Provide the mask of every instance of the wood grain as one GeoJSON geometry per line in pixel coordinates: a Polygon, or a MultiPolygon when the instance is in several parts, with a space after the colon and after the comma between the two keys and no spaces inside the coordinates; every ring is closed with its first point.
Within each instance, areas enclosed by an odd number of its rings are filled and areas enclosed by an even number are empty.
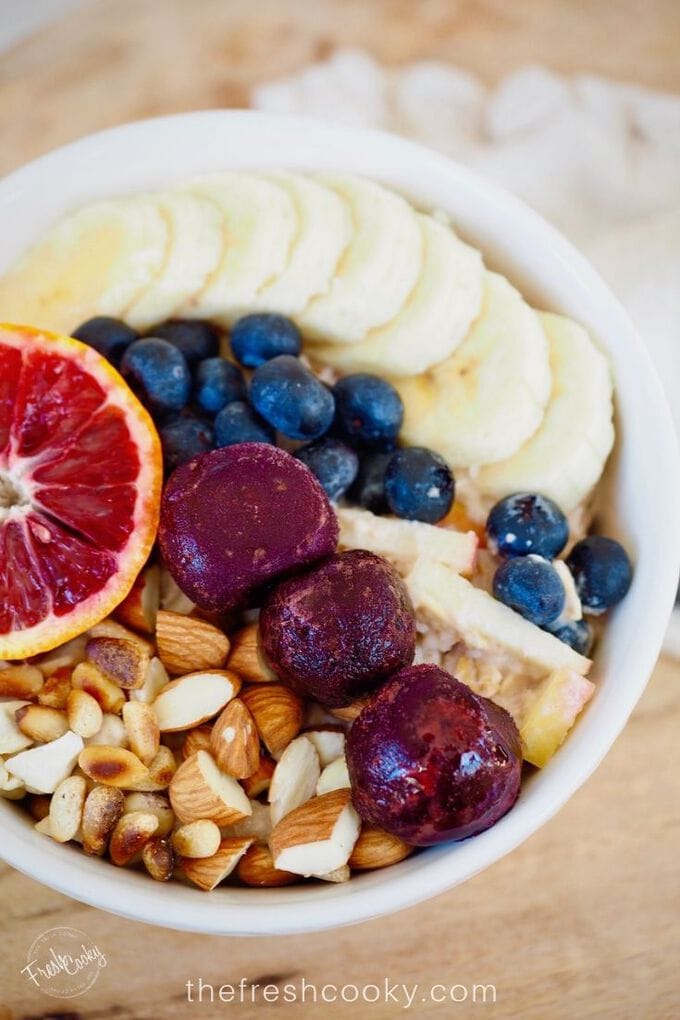
{"type": "MultiPolygon", "coordinates": [[[[217,985],[245,978],[256,983],[298,981],[325,983],[419,982],[423,992],[434,984],[493,983],[497,989],[497,1006],[415,1004],[410,1015],[560,1020],[573,1017],[666,1020],[680,1016],[680,876],[678,693],[680,665],[663,659],[629,726],[595,776],[554,820],[507,858],[463,886],[391,919],[313,936],[255,940],[200,937],[139,926],[75,903],[1,865],[0,1020],[57,1016],[98,1020],[184,1020],[197,1010],[202,1017],[280,1015],[295,1017],[304,1013],[380,1020],[404,1012],[395,1004],[316,1006],[186,1006],[184,981],[200,977],[217,985]],[[59,1002],[31,989],[19,972],[34,936],[59,923],[82,928],[101,946],[110,963],[83,998],[59,1002]]],[[[0,64],[1,172],[85,132],[134,118],[196,108],[246,104],[252,85],[327,55],[335,46],[363,45],[388,63],[431,57],[452,60],[492,81],[511,69],[533,60],[566,72],[590,71],[680,91],[680,6],[673,0],[514,0],[419,0],[131,0],[102,0],[17,46],[0,64]]]]}

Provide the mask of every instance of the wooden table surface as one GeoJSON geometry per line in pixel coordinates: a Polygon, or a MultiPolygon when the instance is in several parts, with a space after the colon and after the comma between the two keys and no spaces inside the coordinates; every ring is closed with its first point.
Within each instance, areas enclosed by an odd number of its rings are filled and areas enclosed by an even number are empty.
{"type": "MultiPolygon", "coordinates": [[[[0,1020],[56,1017],[127,1020],[183,1019],[197,1010],[203,1017],[310,1014],[374,1018],[390,1017],[403,1011],[403,1004],[187,1006],[184,982],[199,977],[217,985],[245,978],[257,983],[306,980],[321,985],[418,982],[423,993],[433,985],[494,984],[497,1005],[415,1003],[410,1012],[417,1016],[485,1016],[547,1020],[576,1017],[664,1020],[680,1017],[680,878],[678,663],[662,660],[626,731],[593,778],[554,820],[507,858],[459,888],[397,916],[348,929],[304,937],[250,940],[202,937],[149,928],[84,907],[0,865],[0,1020]],[[79,999],[55,1000],[31,989],[20,971],[33,938],[60,923],[83,929],[105,952],[109,962],[92,989],[79,999]]],[[[428,56],[450,60],[482,75],[489,82],[526,62],[541,62],[561,72],[594,72],[680,92],[680,5],[674,0],[514,0],[419,0],[101,0],[17,46],[0,62],[1,172],[86,132],[134,118],[197,108],[246,105],[251,86],[325,56],[336,46],[362,45],[388,63],[428,56]]]]}

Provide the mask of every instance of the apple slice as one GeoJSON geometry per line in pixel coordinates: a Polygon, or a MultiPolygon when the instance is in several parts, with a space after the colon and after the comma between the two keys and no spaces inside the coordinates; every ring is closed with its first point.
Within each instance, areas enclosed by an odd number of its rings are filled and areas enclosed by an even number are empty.
{"type": "Polygon", "coordinates": [[[533,624],[483,590],[474,586],[449,567],[420,557],[406,580],[406,585],[418,617],[435,632],[440,632],[449,649],[457,642],[462,641],[470,648],[497,653],[512,659],[517,666],[539,678],[561,668],[567,668],[580,675],[586,675],[592,663],[552,635],[533,624]]]}
{"type": "Polygon", "coordinates": [[[328,874],[346,865],[359,835],[360,819],[351,802],[350,789],[341,789],[311,799],[284,817],[275,827],[271,835],[270,846],[275,867],[280,870],[311,877],[325,878],[328,874]]]}
{"type": "Polygon", "coordinates": [[[579,714],[594,692],[596,686],[589,680],[568,668],[561,668],[551,674],[542,686],[520,729],[524,759],[538,767],[543,767],[563,742],[579,714]]]}

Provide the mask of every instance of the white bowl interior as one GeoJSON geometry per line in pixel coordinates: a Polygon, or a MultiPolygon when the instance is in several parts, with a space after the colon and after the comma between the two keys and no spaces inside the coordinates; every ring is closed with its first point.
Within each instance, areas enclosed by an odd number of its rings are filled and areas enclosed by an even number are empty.
{"type": "Polygon", "coordinates": [[[170,184],[212,169],[284,167],[303,170],[342,170],[363,174],[395,187],[424,208],[448,211],[461,234],[481,248],[488,264],[506,273],[537,306],[571,315],[588,327],[611,361],[617,388],[618,448],[608,475],[602,518],[607,531],[623,538],[636,563],[634,586],[607,626],[593,669],[598,691],[564,746],[544,770],[529,778],[514,809],[491,830],[471,840],[430,849],[384,871],[357,876],[347,885],[320,884],[272,890],[222,888],[209,895],[179,884],[159,885],[142,875],[87,858],[77,848],[57,846],[35,832],[19,806],[0,800],[0,854],[13,866],[68,895],[125,916],[160,925],[208,933],[271,934],[316,930],[352,923],[408,906],[461,882],[513,849],[557,811],[593,771],[617,736],[645,686],[656,659],[675,594],[680,560],[680,497],[677,452],[669,411],[646,353],[623,310],[588,263],[556,231],[516,199],[445,158],[395,137],[306,119],[217,110],[140,122],[91,136],[40,159],[0,182],[0,217],[4,225],[0,272],[60,214],[91,199],[170,184]]]}

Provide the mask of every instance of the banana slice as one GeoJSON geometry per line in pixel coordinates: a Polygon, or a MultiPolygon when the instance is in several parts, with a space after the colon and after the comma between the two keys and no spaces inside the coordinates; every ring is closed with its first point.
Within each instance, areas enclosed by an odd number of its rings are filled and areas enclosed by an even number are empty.
{"type": "Polygon", "coordinates": [[[474,569],[478,539],[474,531],[462,532],[421,522],[378,516],[366,510],[354,508],[336,507],[336,513],[340,527],[339,546],[345,549],[365,549],[387,559],[401,572],[408,572],[420,557],[444,563],[457,572],[470,573],[474,569]]]}
{"type": "Polygon", "coordinates": [[[89,317],[99,314],[125,318],[128,309],[151,284],[162,270],[169,246],[168,226],[153,197],[139,195],[91,203],[60,220],[35,246],[28,250],[0,281],[0,317],[8,321],[25,322],[45,329],[68,334],[89,317]]]}
{"type": "Polygon", "coordinates": [[[315,345],[311,352],[315,360],[344,372],[365,371],[401,376],[416,375],[447,359],[466,335],[481,306],[484,271],[481,254],[461,241],[449,228],[430,216],[416,214],[423,233],[424,249],[422,269],[416,285],[406,303],[392,321],[370,332],[360,343],[343,345],[335,344],[315,345]]]}
{"type": "Polygon", "coordinates": [[[186,192],[167,192],[159,194],[157,200],[162,214],[168,224],[170,239],[168,255],[160,272],[148,288],[128,309],[126,319],[135,329],[144,330],[176,314],[184,314],[185,305],[190,307],[219,263],[225,243],[223,216],[218,206],[206,198],[186,192]]]}
{"type": "Polygon", "coordinates": [[[195,179],[188,186],[188,191],[216,202],[224,217],[226,242],[221,260],[203,290],[183,313],[196,317],[212,319],[229,326],[241,315],[252,311],[256,297],[263,288],[281,275],[288,265],[298,229],[297,215],[288,191],[273,182],[249,173],[222,172],[195,179]]]}
{"type": "Polygon", "coordinates": [[[298,219],[298,234],[293,244],[289,263],[280,275],[260,291],[253,303],[253,309],[275,310],[283,314],[294,316],[302,312],[313,298],[327,292],[342,256],[351,240],[354,231],[349,206],[336,192],[314,180],[299,174],[276,172],[265,176],[288,193],[296,210],[298,219]]]}
{"type": "Polygon", "coordinates": [[[358,343],[372,329],[391,321],[406,302],[420,274],[423,255],[423,237],[415,212],[403,198],[375,183],[355,176],[324,176],[318,179],[346,200],[350,207],[354,222],[354,234],[327,293],[314,298],[297,320],[307,338],[327,343],[358,343]]]}
{"type": "Polygon", "coordinates": [[[454,467],[466,467],[502,460],[515,452],[539,426],[549,397],[551,384],[547,341],[537,315],[504,277],[487,271],[481,310],[468,335],[450,358],[427,373],[414,378],[394,380],[404,403],[405,413],[402,437],[406,444],[426,446],[437,451],[454,467]]]}
{"type": "Polygon", "coordinates": [[[586,675],[592,662],[521,616],[482,589],[476,587],[448,566],[422,557],[407,577],[406,584],[417,615],[439,639],[444,652],[461,640],[468,648],[495,655],[510,670],[520,667],[520,671],[541,678],[563,667],[582,675],[586,675]]]}
{"type": "Polygon", "coordinates": [[[502,462],[481,467],[475,478],[476,487],[485,496],[501,498],[513,492],[524,490],[540,492],[554,500],[566,514],[571,512],[588,494],[600,478],[614,441],[612,382],[606,357],[593,345],[585,329],[570,319],[551,313],[541,313],[539,317],[548,340],[553,384],[552,396],[540,427],[514,455],[502,462]]]}

